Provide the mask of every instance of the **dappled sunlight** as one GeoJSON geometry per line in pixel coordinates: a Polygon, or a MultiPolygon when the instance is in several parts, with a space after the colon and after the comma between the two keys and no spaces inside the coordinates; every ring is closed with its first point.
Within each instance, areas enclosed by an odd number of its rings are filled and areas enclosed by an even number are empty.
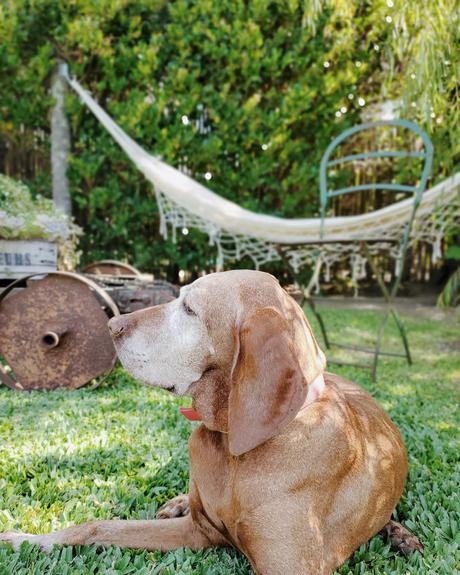
{"type": "Polygon", "coordinates": [[[0,512],[0,531],[16,528],[33,532],[42,532],[93,519],[114,517],[152,518],[159,505],[186,488],[188,476],[188,467],[186,438],[190,428],[178,413],[177,406],[179,402],[164,392],[134,384],[121,369],[116,369],[111,375],[107,384],[95,391],[86,390],[46,393],[20,394],[0,387],[0,456],[2,463],[0,470],[0,509],[8,509],[8,514],[0,512]],[[7,421],[13,422],[15,432],[12,433],[7,421]],[[1,417],[2,412],[12,413],[8,418],[1,417]]]}
{"type": "Polygon", "coordinates": [[[387,388],[393,395],[400,396],[400,397],[405,396],[414,395],[415,393],[415,386],[408,383],[398,383],[400,384],[388,385],[387,388]]]}
{"type": "Polygon", "coordinates": [[[342,336],[350,336],[355,338],[368,339],[374,339],[375,335],[367,330],[365,330],[356,326],[344,325],[342,332],[342,336]]]}
{"type": "Polygon", "coordinates": [[[460,366],[459,368],[451,370],[449,370],[446,374],[446,376],[447,380],[453,383],[457,383],[460,384],[460,366]]]}
{"type": "MultiPolygon", "coordinates": [[[[195,547],[216,540],[216,529],[227,540],[254,552],[255,568],[238,549],[178,549],[166,552],[86,545],[53,549],[49,555],[26,543],[16,552],[4,543],[23,536],[3,536],[0,546],[0,575],[255,575],[307,575],[352,575],[455,575],[460,565],[460,411],[460,306],[453,310],[458,294],[459,172],[460,108],[457,0],[428,1],[412,0],[192,0],[0,0],[0,281],[0,358],[8,365],[0,384],[0,532],[11,529],[41,533],[92,520],[153,519],[160,505],[189,489],[188,441],[193,432],[194,473],[189,517],[154,524],[125,531],[114,543],[169,548],[189,542],[195,547]],[[377,534],[395,507],[393,518],[421,537],[425,551],[405,557],[377,534]],[[53,289],[40,300],[11,297],[32,292],[53,269],[79,273],[81,289],[53,289]],[[318,350],[306,323],[301,329],[279,285],[301,303],[328,364],[323,383],[318,350]],[[177,297],[166,320],[170,343],[144,308],[177,297]],[[162,385],[163,390],[135,381],[116,359],[117,351],[130,371],[162,385]],[[193,404],[206,423],[186,420],[178,409],[193,404]],[[333,558],[354,552],[345,563],[329,574],[333,558]],[[262,319],[267,310],[277,321],[272,334],[262,319]],[[404,487],[405,454],[400,438],[407,448],[409,475],[404,487]],[[237,452],[224,464],[218,450],[237,452]],[[85,283],[95,297],[84,302],[85,283]],[[113,371],[84,385],[111,365],[113,371]],[[205,433],[205,425],[229,431],[205,433]],[[245,443],[258,446],[241,454],[245,443]]],[[[88,541],[108,542],[121,524],[88,526],[88,541]]]]}
{"type": "MultiPolygon", "coordinates": [[[[178,406],[188,400],[177,400],[164,392],[135,383],[123,370],[117,368],[104,386],[95,391],[20,394],[0,387],[0,530],[14,528],[39,533],[90,520],[113,517],[126,518],[153,518],[158,507],[170,498],[187,489],[188,475],[187,438],[194,426],[178,414],[178,406]]],[[[456,466],[458,458],[455,436],[458,428],[458,414],[454,399],[460,369],[455,354],[439,353],[439,348],[449,350],[458,337],[455,326],[412,320],[410,327],[410,339],[415,363],[410,367],[401,359],[381,358],[376,382],[372,383],[369,371],[348,367],[329,366],[329,371],[337,372],[367,388],[399,426],[409,453],[410,478],[398,510],[398,518],[422,536],[430,566],[436,564],[437,550],[442,540],[441,552],[446,556],[455,556],[453,530],[447,518],[458,511],[453,494],[457,491],[460,480],[456,466]]],[[[371,561],[375,561],[373,573],[389,571],[389,565],[398,565],[398,575],[408,572],[423,573],[416,558],[396,558],[381,538],[375,537],[349,560],[353,572],[366,572],[371,561]]],[[[326,319],[331,320],[333,340],[349,339],[354,344],[358,338],[368,337],[379,323],[373,315],[332,309],[326,319]]],[[[238,556],[213,552],[214,565],[221,566],[224,556],[239,563],[237,573],[246,573],[246,563],[238,556]]],[[[391,463],[384,457],[378,462],[379,472],[384,473],[391,463]]],[[[390,337],[385,339],[386,348],[395,340],[390,329],[390,337]]],[[[387,451],[384,437],[378,451],[387,451]]],[[[350,569],[345,566],[338,573],[348,575],[350,569]]],[[[347,349],[345,356],[349,360],[354,353],[347,349]]]]}
{"type": "Polygon", "coordinates": [[[433,425],[438,431],[457,430],[459,426],[454,425],[451,423],[444,421],[435,421],[433,425]]]}
{"type": "Polygon", "coordinates": [[[427,374],[423,372],[413,372],[415,373],[411,373],[411,379],[414,381],[423,382],[421,381],[425,382],[427,378],[427,374]]]}
{"type": "Polygon", "coordinates": [[[417,361],[427,363],[436,363],[440,358],[440,353],[431,346],[427,346],[427,348],[422,350],[416,350],[414,353],[414,359],[417,361]]]}

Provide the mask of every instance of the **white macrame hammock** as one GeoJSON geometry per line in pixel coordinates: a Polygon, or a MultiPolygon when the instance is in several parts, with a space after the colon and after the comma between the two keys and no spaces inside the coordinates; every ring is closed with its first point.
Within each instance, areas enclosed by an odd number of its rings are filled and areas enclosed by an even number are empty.
{"type": "MultiPolygon", "coordinates": [[[[226,260],[250,257],[257,269],[264,264],[281,259],[277,247],[283,246],[284,256],[296,272],[306,265],[316,264],[316,287],[318,287],[320,267],[323,271],[327,282],[330,278],[330,269],[335,262],[348,260],[351,266],[352,278],[355,285],[365,274],[365,258],[361,256],[359,243],[349,243],[364,237],[368,239],[376,238],[383,240],[369,244],[371,254],[387,253],[398,262],[399,242],[409,217],[413,199],[409,198],[372,212],[360,215],[325,219],[325,235],[321,244],[317,243],[320,235],[320,218],[287,219],[255,213],[221,197],[179,170],[175,169],[147,152],[126,134],[79,83],[64,72],[64,76],[83,101],[143,174],[154,186],[160,214],[160,231],[166,239],[169,226],[175,239],[177,230],[196,228],[208,234],[211,244],[217,247],[217,267],[222,268],[226,260]]],[[[411,234],[411,241],[421,240],[433,246],[432,257],[435,262],[441,255],[442,239],[449,230],[460,223],[460,203],[458,195],[460,184],[460,171],[452,177],[440,183],[424,193],[411,234]]]]}

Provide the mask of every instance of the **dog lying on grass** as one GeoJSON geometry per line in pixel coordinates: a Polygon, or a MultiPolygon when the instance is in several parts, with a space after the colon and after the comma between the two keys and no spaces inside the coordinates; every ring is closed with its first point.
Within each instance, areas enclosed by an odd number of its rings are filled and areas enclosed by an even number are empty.
{"type": "Polygon", "coordinates": [[[407,455],[398,430],[376,401],[360,387],[325,371],[325,358],[300,307],[295,303],[269,274],[251,271],[233,271],[208,275],[183,288],[179,298],[169,303],[111,319],[109,325],[121,362],[132,375],[147,384],[163,388],[179,396],[190,395],[194,401],[188,416],[203,422],[190,436],[189,446],[191,467],[189,493],[175,498],[158,511],[157,520],[127,520],[95,521],[41,536],[12,532],[0,536],[17,548],[25,539],[49,551],[53,545],[108,545],[164,551],[184,546],[195,549],[213,546],[234,546],[246,555],[258,575],[328,575],[373,535],[383,530],[403,554],[423,548],[416,537],[390,518],[402,494],[407,472],[407,455]]]}

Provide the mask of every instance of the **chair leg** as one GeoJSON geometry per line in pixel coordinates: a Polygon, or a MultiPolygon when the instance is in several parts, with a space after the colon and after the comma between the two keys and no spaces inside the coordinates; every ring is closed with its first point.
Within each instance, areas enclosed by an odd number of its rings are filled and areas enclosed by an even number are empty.
{"type": "Polygon", "coordinates": [[[331,346],[327,332],[325,323],[321,315],[316,306],[312,297],[310,296],[304,297],[304,301],[306,301],[311,309],[319,324],[324,342],[327,349],[331,349],[331,346]]]}
{"type": "Polygon", "coordinates": [[[392,315],[398,328],[404,347],[406,359],[409,366],[413,364],[406,332],[404,325],[396,309],[390,306],[386,311],[380,326],[377,339],[372,367],[372,381],[376,381],[377,366],[381,348],[383,341],[383,337],[388,318],[392,315]]]}
{"type": "Polygon", "coordinates": [[[331,344],[327,332],[325,323],[321,314],[318,310],[312,297],[311,293],[313,289],[317,283],[322,265],[321,257],[318,257],[316,261],[312,276],[307,286],[303,291],[304,298],[307,302],[318,322],[326,348],[331,350],[331,344]]]}
{"type": "MultiPolygon", "coordinates": [[[[367,245],[363,242],[362,247],[371,268],[376,277],[377,281],[387,305],[384,316],[379,327],[371,365],[359,365],[362,367],[367,367],[371,369],[371,373],[372,381],[376,381],[378,363],[382,347],[385,329],[387,325],[389,317],[392,316],[397,326],[402,343],[404,347],[404,355],[400,354],[403,358],[405,354],[408,365],[412,365],[412,359],[409,346],[409,343],[402,319],[394,306],[394,300],[401,281],[402,273],[402,268],[396,279],[390,292],[384,282],[381,272],[369,250],[367,245]]],[[[308,286],[304,287],[298,279],[298,276],[282,253],[280,255],[285,262],[292,275],[295,282],[300,287],[302,294],[300,304],[302,309],[306,302],[318,322],[326,349],[331,349],[332,345],[328,335],[325,323],[323,318],[316,306],[311,294],[321,264],[317,260],[313,274],[308,286]]]]}
{"type": "Polygon", "coordinates": [[[326,326],[321,314],[317,309],[311,294],[311,292],[317,280],[321,267],[321,261],[319,257],[316,261],[312,276],[307,286],[304,286],[299,279],[298,275],[282,250],[279,250],[280,257],[286,265],[290,272],[294,281],[300,288],[302,295],[299,305],[302,309],[306,301],[318,322],[326,348],[330,350],[331,346],[327,331],[326,326]]]}
{"type": "Polygon", "coordinates": [[[399,331],[404,347],[407,361],[408,365],[412,365],[413,361],[412,362],[412,357],[410,351],[409,344],[405,327],[403,323],[399,314],[396,309],[392,307],[391,310],[391,314],[392,314],[399,331]]]}
{"type": "Polygon", "coordinates": [[[402,270],[403,266],[400,266],[400,272],[396,278],[393,287],[390,292],[384,283],[382,275],[371,254],[367,246],[364,242],[362,246],[364,249],[367,260],[372,270],[375,275],[383,296],[388,304],[388,308],[386,312],[383,320],[379,329],[372,368],[372,378],[374,382],[376,378],[377,365],[385,328],[390,314],[393,316],[402,341],[408,365],[412,365],[412,359],[407,336],[404,325],[400,316],[394,306],[393,300],[397,293],[402,277],[402,270]]]}
{"type": "Polygon", "coordinates": [[[381,323],[379,329],[375,349],[372,365],[371,375],[373,383],[376,381],[377,367],[378,363],[379,355],[383,341],[383,336],[390,312],[387,310],[381,323]]]}

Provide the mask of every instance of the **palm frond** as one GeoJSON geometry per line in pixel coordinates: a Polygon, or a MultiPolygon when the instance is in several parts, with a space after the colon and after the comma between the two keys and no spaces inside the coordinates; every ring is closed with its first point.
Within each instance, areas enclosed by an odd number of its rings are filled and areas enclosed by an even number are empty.
{"type": "Polygon", "coordinates": [[[444,308],[457,306],[460,302],[460,266],[451,276],[445,286],[443,290],[439,296],[437,302],[438,307],[444,308]]]}

